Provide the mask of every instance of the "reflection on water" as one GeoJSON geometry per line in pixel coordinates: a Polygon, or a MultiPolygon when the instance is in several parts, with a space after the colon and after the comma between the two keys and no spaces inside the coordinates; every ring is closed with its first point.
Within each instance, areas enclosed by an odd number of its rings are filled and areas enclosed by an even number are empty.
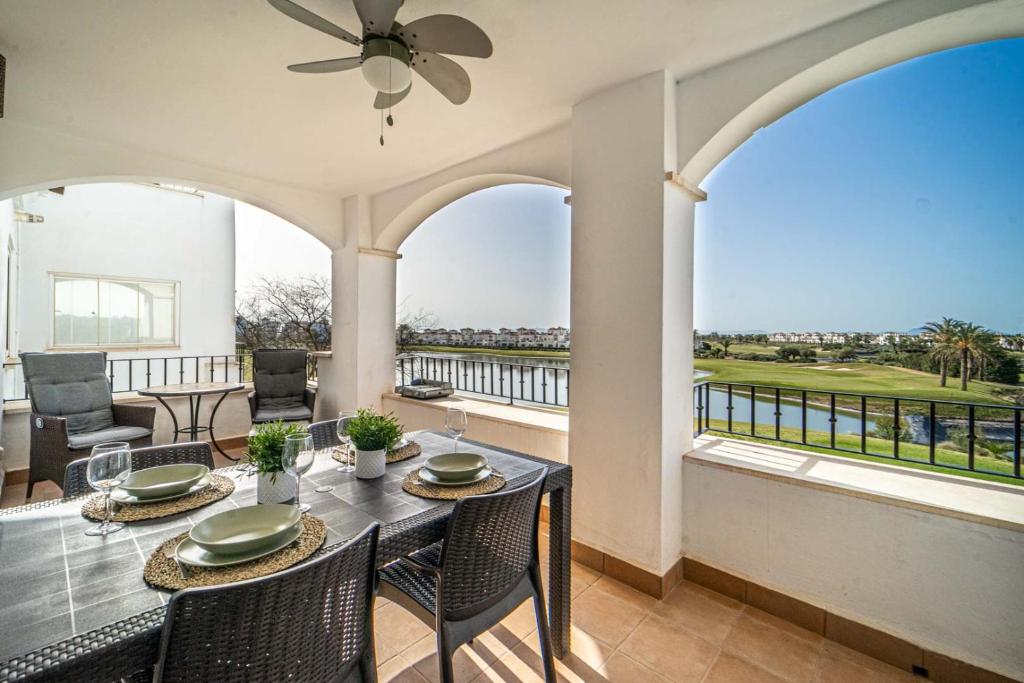
{"type": "MultiPolygon", "coordinates": [[[[734,389],[732,402],[734,423],[750,423],[751,403],[748,390],[738,389],[734,389]]],[[[775,426],[775,405],[774,398],[762,398],[760,393],[754,402],[755,420],[758,425],[775,426]]],[[[807,404],[807,430],[830,432],[829,409],[807,404]]],[[[726,390],[712,387],[710,401],[710,420],[728,420],[728,395],[726,390]]],[[[802,428],[801,404],[782,401],[779,408],[780,416],[781,427],[802,428]]],[[[860,414],[836,410],[836,433],[859,434],[861,430],[860,414]]],[[[875,423],[869,414],[866,424],[868,434],[875,429],[875,423]]]]}

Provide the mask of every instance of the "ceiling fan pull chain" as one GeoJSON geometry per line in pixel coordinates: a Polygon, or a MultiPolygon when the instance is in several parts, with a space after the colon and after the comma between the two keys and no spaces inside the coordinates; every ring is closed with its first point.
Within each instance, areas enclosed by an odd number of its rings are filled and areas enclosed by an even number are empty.
{"type": "Polygon", "coordinates": [[[392,52],[392,45],[389,41],[388,48],[389,52],[388,71],[388,114],[386,118],[387,125],[391,128],[394,124],[391,110],[393,96],[391,79],[392,73],[392,65],[394,60],[390,59],[392,52]]]}
{"type": "Polygon", "coordinates": [[[382,109],[380,113],[381,117],[380,130],[380,135],[379,142],[381,146],[384,146],[384,141],[383,130],[384,122],[383,120],[384,114],[382,109]]]}

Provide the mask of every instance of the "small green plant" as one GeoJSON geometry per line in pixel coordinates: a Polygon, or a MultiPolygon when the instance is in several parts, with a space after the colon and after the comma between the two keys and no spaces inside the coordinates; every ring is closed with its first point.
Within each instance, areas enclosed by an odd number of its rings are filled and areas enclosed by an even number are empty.
{"type": "Polygon", "coordinates": [[[246,456],[246,462],[249,467],[249,474],[271,474],[272,480],[276,481],[276,474],[283,471],[281,459],[286,436],[306,433],[306,427],[302,424],[277,422],[261,424],[257,426],[254,434],[249,437],[246,456]]]}
{"type": "Polygon", "coordinates": [[[369,409],[360,409],[355,417],[348,422],[346,431],[356,449],[362,451],[374,451],[388,448],[400,439],[403,432],[403,428],[392,414],[380,415],[369,409]]]}
{"type": "MultiPolygon", "coordinates": [[[[896,436],[896,424],[894,418],[888,415],[879,415],[875,420],[875,428],[872,433],[872,436],[882,439],[891,440],[896,436]]],[[[909,442],[913,439],[909,424],[901,418],[900,422],[898,440],[902,442],[909,442]]]]}

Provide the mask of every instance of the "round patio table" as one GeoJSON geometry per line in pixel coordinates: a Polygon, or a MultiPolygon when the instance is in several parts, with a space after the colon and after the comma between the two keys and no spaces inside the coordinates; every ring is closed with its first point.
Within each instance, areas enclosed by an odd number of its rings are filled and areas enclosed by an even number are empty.
{"type": "Polygon", "coordinates": [[[209,432],[212,445],[223,455],[231,460],[237,461],[238,459],[227,454],[219,445],[214,435],[214,421],[219,406],[230,393],[245,390],[245,384],[232,382],[198,382],[190,383],[156,386],[137,391],[139,395],[156,398],[166,409],[171,416],[174,427],[174,442],[177,442],[180,434],[188,434],[191,441],[197,441],[200,432],[209,432]],[[174,411],[164,399],[189,397],[189,423],[187,427],[180,428],[174,411]],[[220,394],[220,396],[213,408],[208,425],[199,425],[199,413],[202,396],[220,394]]]}

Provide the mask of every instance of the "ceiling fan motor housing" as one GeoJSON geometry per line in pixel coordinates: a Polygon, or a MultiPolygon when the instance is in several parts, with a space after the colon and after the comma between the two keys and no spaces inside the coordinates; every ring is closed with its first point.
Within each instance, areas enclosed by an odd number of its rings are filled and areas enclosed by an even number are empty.
{"type": "Polygon", "coordinates": [[[388,38],[370,38],[364,44],[361,69],[365,78],[369,84],[380,92],[395,93],[405,90],[411,82],[411,74],[410,70],[411,54],[408,48],[399,41],[388,38]]]}

